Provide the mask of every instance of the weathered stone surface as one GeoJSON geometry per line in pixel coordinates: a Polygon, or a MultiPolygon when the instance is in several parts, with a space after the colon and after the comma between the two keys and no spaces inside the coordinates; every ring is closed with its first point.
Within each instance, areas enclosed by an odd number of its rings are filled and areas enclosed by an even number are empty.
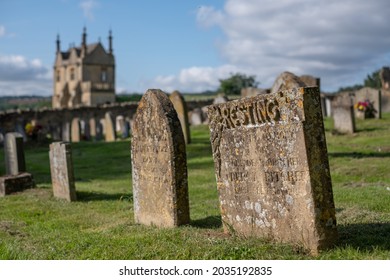
{"type": "Polygon", "coordinates": [[[246,87],[248,88],[242,88],[241,91],[241,97],[251,97],[255,96],[259,94],[265,94],[267,93],[267,89],[256,88],[250,87],[246,87]]]}
{"type": "Polygon", "coordinates": [[[135,222],[142,224],[163,227],[173,227],[189,223],[189,210],[186,154],[184,138],[177,114],[167,95],[163,91],[151,89],[147,91],[140,101],[132,126],[132,143],[131,148],[134,209],[135,222]]]}
{"type": "Polygon", "coordinates": [[[50,160],[50,165],[52,184],[54,197],[60,198],[69,201],[74,201],[78,198],[76,198],[75,182],[73,170],[72,154],[71,147],[70,143],[60,142],[55,142],[50,145],[50,150],[49,154],[50,160]]]}
{"type": "Polygon", "coordinates": [[[71,126],[71,141],[74,142],[80,142],[81,138],[81,127],[80,120],[78,118],[74,118],[72,121],[71,126]]]}
{"type": "Polygon", "coordinates": [[[203,116],[203,112],[202,112],[201,108],[195,108],[191,113],[190,115],[191,125],[197,126],[195,125],[200,125],[202,124],[204,120],[203,116]]]}
{"type": "Polygon", "coordinates": [[[23,141],[23,136],[15,131],[11,133],[7,133],[5,137],[4,151],[5,153],[5,159],[6,175],[16,175],[26,171],[25,158],[24,154],[23,141]]]}
{"type": "Polygon", "coordinates": [[[284,90],[289,90],[295,88],[305,87],[306,85],[299,77],[294,74],[290,72],[282,72],[276,79],[271,89],[271,93],[278,92],[284,90]]]}
{"type": "Polygon", "coordinates": [[[213,104],[219,104],[224,103],[230,100],[223,94],[219,94],[213,101],[213,104]]]}
{"type": "Polygon", "coordinates": [[[111,142],[116,140],[116,135],[115,122],[114,118],[110,112],[107,112],[105,115],[105,123],[104,127],[105,133],[105,141],[107,142],[111,142]]]}
{"type": "Polygon", "coordinates": [[[355,98],[354,103],[361,102],[368,100],[372,103],[375,110],[374,114],[375,118],[381,118],[381,114],[382,110],[381,105],[381,92],[377,89],[366,87],[356,91],[354,94],[355,94],[355,98]]]}
{"type": "Polygon", "coordinates": [[[19,175],[8,175],[0,177],[0,197],[3,197],[12,193],[22,191],[26,189],[33,188],[34,186],[34,181],[32,175],[28,173],[24,172],[22,173],[17,174],[19,175]]]}
{"type": "Polygon", "coordinates": [[[71,137],[70,134],[71,136],[70,128],[71,126],[69,122],[63,122],[62,125],[62,141],[66,141],[67,142],[71,141],[71,137]]]}
{"type": "Polygon", "coordinates": [[[354,110],[353,106],[346,106],[340,105],[342,106],[333,106],[332,112],[333,116],[334,124],[334,130],[340,133],[344,133],[351,134],[355,132],[356,131],[355,122],[354,110]]]}
{"type": "Polygon", "coordinates": [[[179,91],[174,91],[169,97],[177,113],[182,129],[186,145],[187,143],[188,145],[191,141],[190,136],[190,132],[188,116],[188,112],[186,104],[183,97],[180,93],[179,91]]]}
{"type": "Polygon", "coordinates": [[[296,88],[291,90],[245,98],[223,104],[209,106],[209,116],[212,148],[222,217],[224,228],[246,236],[259,236],[302,245],[314,253],[321,249],[332,245],[337,235],[335,212],[321,109],[319,88],[296,88]]]}

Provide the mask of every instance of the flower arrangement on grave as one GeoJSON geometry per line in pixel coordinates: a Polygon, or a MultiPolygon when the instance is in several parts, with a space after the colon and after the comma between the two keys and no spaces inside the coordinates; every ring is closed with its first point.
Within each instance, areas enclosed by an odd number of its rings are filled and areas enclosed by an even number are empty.
{"type": "Polygon", "coordinates": [[[357,111],[363,113],[365,118],[373,118],[375,117],[375,113],[377,112],[373,105],[373,101],[372,103],[371,101],[367,99],[364,101],[360,101],[355,104],[354,108],[358,110],[357,111]]]}
{"type": "Polygon", "coordinates": [[[37,124],[34,125],[34,124],[30,122],[28,123],[27,123],[25,127],[25,131],[28,137],[32,139],[32,140],[36,140],[39,132],[41,131],[42,127],[41,125],[37,124]]]}

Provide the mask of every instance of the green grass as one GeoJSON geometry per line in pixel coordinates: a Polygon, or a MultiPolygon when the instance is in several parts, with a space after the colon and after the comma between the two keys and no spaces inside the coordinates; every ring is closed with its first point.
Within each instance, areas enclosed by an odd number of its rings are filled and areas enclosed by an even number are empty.
{"type": "MultiPolygon", "coordinates": [[[[325,124],[339,235],[339,239],[334,249],[323,252],[315,257],[309,255],[300,248],[286,244],[279,244],[263,239],[244,239],[237,236],[228,236],[222,231],[208,128],[204,126],[192,127],[192,142],[187,149],[191,225],[173,229],[161,229],[134,224],[131,179],[130,141],[124,140],[113,143],[85,142],[72,144],[78,202],[68,203],[56,199],[52,196],[48,151],[48,144],[28,144],[25,148],[28,171],[34,175],[37,188],[0,198],[0,259],[390,259],[390,114],[385,114],[382,120],[357,121],[358,132],[354,135],[333,135],[331,119],[325,119],[325,124]]],[[[4,174],[4,164],[3,151],[0,151],[0,174],[4,174]]]]}

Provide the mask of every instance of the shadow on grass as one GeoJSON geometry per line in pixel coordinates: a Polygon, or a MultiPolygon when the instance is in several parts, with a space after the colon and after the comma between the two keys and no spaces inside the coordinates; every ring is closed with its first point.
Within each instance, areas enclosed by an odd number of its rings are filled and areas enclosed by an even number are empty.
{"type": "Polygon", "coordinates": [[[77,201],[85,202],[94,201],[110,201],[121,200],[132,201],[133,199],[133,195],[131,194],[120,194],[122,193],[111,194],[95,192],[77,191],[76,190],[77,197],[77,201]]]}
{"type": "Polygon", "coordinates": [[[351,152],[347,153],[343,152],[335,152],[333,153],[328,153],[328,156],[331,157],[338,158],[342,157],[361,158],[383,158],[390,157],[390,153],[389,152],[379,153],[381,152],[367,153],[351,152]]]}
{"type": "Polygon", "coordinates": [[[390,250],[390,223],[366,223],[362,224],[358,224],[338,225],[339,239],[337,246],[340,247],[349,246],[356,249],[370,251],[375,249],[390,250]]]}
{"type": "Polygon", "coordinates": [[[196,220],[192,220],[190,223],[191,226],[199,228],[213,229],[220,228],[222,225],[221,216],[217,215],[219,216],[209,216],[205,218],[196,220]]]}

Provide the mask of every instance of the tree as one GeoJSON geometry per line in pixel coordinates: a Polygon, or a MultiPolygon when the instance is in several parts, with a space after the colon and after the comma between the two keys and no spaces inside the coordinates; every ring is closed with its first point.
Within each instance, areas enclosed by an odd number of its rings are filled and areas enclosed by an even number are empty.
{"type": "Polygon", "coordinates": [[[255,76],[248,76],[244,74],[238,73],[234,74],[231,74],[230,78],[224,79],[220,79],[220,86],[219,90],[223,92],[227,95],[239,95],[241,94],[241,90],[242,88],[251,87],[257,87],[258,83],[255,78],[255,76]]]}
{"type": "Polygon", "coordinates": [[[380,70],[376,70],[378,71],[374,71],[371,75],[367,75],[367,77],[364,81],[364,86],[374,88],[381,88],[380,70]]]}

